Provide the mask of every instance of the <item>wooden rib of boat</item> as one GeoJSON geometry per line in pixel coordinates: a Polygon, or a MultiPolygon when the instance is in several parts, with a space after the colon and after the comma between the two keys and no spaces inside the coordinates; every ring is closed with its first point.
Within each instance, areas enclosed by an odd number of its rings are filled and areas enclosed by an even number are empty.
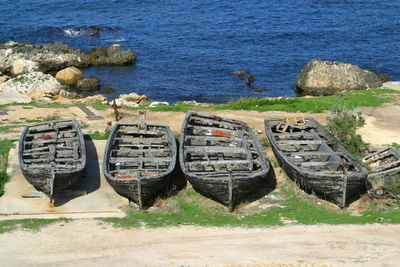
{"type": "Polygon", "coordinates": [[[169,127],[165,125],[157,124],[127,123],[117,123],[111,132],[106,145],[103,164],[103,172],[107,180],[117,193],[126,198],[138,204],[140,209],[164,187],[172,177],[176,162],[176,141],[169,127]]]}
{"type": "Polygon", "coordinates": [[[27,181],[33,185],[35,189],[44,193],[49,197],[51,203],[56,194],[77,182],[83,174],[86,164],[86,151],[82,132],[78,122],[74,119],[65,119],[31,124],[25,127],[22,133],[19,144],[19,159],[20,167],[27,181]]]}
{"type": "MultiPolygon", "coordinates": [[[[368,179],[369,181],[368,186],[368,190],[371,195],[376,198],[384,198],[388,194],[394,196],[393,194],[398,194],[400,191],[399,185],[400,162],[400,155],[398,151],[391,146],[386,148],[369,155],[368,155],[361,160],[369,169],[368,179]]],[[[398,201],[400,199],[397,197],[398,201]]]]}
{"type": "Polygon", "coordinates": [[[188,112],[186,116],[182,127],[180,143],[180,164],[183,172],[195,190],[201,194],[227,206],[230,211],[247,195],[260,185],[266,179],[270,166],[264,150],[258,139],[250,127],[247,126],[244,122],[196,112],[188,112]]]}
{"type": "Polygon", "coordinates": [[[283,123],[282,119],[265,119],[265,126],[266,134],[270,142],[273,151],[277,160],[284,171],[307,192],[311,192],[338,205],[343,208],[347,205],[350,198],[358,197],[361,193],[365,192],[365,187],[367,174],[367,170],[339,143],[334,136],[324,129],[318,122],[311,118],[304,118],[301,122],[296,125],[287,123],[283,123]]]}

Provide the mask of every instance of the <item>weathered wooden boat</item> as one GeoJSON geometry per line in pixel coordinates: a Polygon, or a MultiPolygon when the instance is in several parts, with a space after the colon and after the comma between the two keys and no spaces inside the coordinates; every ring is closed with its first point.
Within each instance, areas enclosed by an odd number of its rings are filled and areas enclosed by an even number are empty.
{"type": "Polygon", "coordinates": [[[201,194],[227,206],[231,212],[237,204],[241,201],[243,197],[249,194],[265,180],[270,167],[265,151],[251,128],[244,122],[196,112],[188,112],[183,123],[180,140],[180,164],[183,172],[195,190],[201,194]]]}
{"type": "Polygon", "coordinates": [[[357,197],[365,191],[367,171],[336,139],[336,138],[322,127],[318,122],[311,118],[303,118],[299,120],[290,121],[287,116],[286,120],[278,119],[265,119],[265,126],[266,133],[277,160],[284,171],[307,192],[315,194],[338,205],[343,208],[347,205],[349,200],[357,197]]]}
{"type": "Polygon", "coordinates": [[[44,193],[50,198],[51,203],[55,195],[78,181],[83,174],[86,164],[86,151],[82,132],[78,122],[74,119],[64,119],[58,120],[31,124],[25,127],[22,133],[19,144],[19,159],[20,167],[27,181],[33,185],[35,189],[44,193]]]}
{"type": "Polygon", "coordinates": [[[107,180],[117,193],[138,204],[140,209],[144,208],[148,201],[154,197],[164,187],[173,176],[176,163],[176,156],[177,152],[175,139],[169,127],[161,124],[129,123],[117,123],[111,132],[106,145],[103,164],[103,172],[107,180]]]}
{"type": "Polygon", "coordinates": [[[373,197],[378,198],[383,198],[388,194],[392,196],[400,194],[400,154],[394,147],[390,146],[386,148],[366,156],[362,160],[363,164],[369,169],[368,180],[368,190],[373,197]]]}

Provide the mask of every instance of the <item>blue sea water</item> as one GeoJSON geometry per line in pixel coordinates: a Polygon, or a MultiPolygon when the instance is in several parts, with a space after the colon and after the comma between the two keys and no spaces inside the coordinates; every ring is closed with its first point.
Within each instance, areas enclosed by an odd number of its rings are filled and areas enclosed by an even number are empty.
{"type": "Polygon", "coordinates": [[[388,76],[395,80],[400,80],[400,1],[386,0],[379,1],[367,0],[279,0],[215,1],[204,0],[194,1],[172,0],[112,1],[24,0],[6,1],[0,0],[0,42],[15,41],[21,42],[44,43],[59,41],[66,43],[71,47],[89,50],[100,45],[104,47],[117,43],[135,52],[138,57],[135,65],[118,67],[100,66],[83,70],[85,76],[94,75],[100,77],[102,87],[113,86],[118,94],[132,92],[149,95],[150,99],[172,102],[187,100],[215,103],[224,103],[242,96],[295,96],[294,87],[297,75],[308,61],[315,58],[351,63],[388,76]],[[250,87],[245,84],[244,77],[233,76],[232,71],[244,70],[254,75],[256,79],[250,87]],[[93,36],[89,26],[101,27],[100,36],[93,36]],[[253,88],[263,88],[263,92],[255,92],[253,88]]]}

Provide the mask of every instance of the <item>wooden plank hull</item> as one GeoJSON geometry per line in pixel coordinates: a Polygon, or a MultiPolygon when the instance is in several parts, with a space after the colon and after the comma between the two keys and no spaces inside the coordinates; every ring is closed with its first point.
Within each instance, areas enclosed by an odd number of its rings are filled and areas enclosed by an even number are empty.
{"type": "MultiPolygon", "coordinates": [[[[313,193],[344,208],[351,200],[356,198],[366,190],[366,184],[367,170],[351,155],[344,148],[341,144],[315,120],[311,118],[306,118],[306,125],[303,133],[294,138],[298,139],[293,142],[290,138],[290,134],[283,134],[285,140],[280,139],[280,133],[275,131],[275,128],[282,119],[269,119],[265,120],[265,130],[276,158],[282,169],[306,192],[313,193]],[[300,143],[308,144],[306,149],[310,149],[309,153],[299,152],[294,147],[300,143]],[[309,132],[316,135],[305,141],[298,141],[309,132]],[[321,152],[321,146],[326,146],[325,151],[321,152]],[[326,169],[321,169],[317,166],[324,166],[326,169]],[[316,157],[320,157],[318,161],[314,162],[316,157]],[[307,167],[315,165],[315,169],[307,167]],[[319,145],[317,140],[323,140],[319,145]],[[319,155],[329,155],[324,158],[319,155]],[[316,150],[311,150],[313,145],[316,150]],[[298,155],[307,155],[302,157],[298,155]],[[312,153],[317,156],[313,157],[312,153]]],[[[303,150],[303,147],[298,150],[303,150]]]]}
{"type": "Polygon", "coordinates": [[[233,210],[246,196],[250,194],[265,181],[270,167],[269,163],[264,150],[252,129],[242,122],[197,112],[188,112],[183,124],[182,128],[180,144],[180,163],[182,171],[197,192],[222,204],[233,210]]]}
{"type": "Polygon", "coordinates": [[[63,120],[52,121],[41,123],[36,123],[26,126],[22,133],[19,145],[19,159],[20,167],[26,180],[34,186],[36,190],[43,192],[51,199],[63,190],[75,184],[85,174],[86,158],[86,152],[83,135],[78,122],[74,119],[67,119],[63,120]]]}
{"type": "Polygon", "coordinates": [[[140,208],[147,207],[148,202],[158,196],[157,193],[168,185],[175,175],[176,157],[177,152],[175,139],[169,127],[165,125],[157,124],[146,124],[146,130],[140,130],[140,125],[136,123],[117,123],[114,127],[108,138],[104,155],[103,170],[106,179],[116,192],[122,196],[138,204],[140,208]]]}

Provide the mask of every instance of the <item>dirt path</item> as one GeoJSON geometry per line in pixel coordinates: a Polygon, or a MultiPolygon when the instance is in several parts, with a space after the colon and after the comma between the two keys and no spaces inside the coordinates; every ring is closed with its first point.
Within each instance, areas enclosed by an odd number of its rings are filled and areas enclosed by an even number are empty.
{"type": "Polygon", "coordinates": [[[83,219],[73,221],[64,225],[56,224],[43,228],[40,232],[18,231],[1,235],[2,244],[7,244],[1,248],[0,261],[3,266],[20,265],[64,266],[62,265],[97,266],[105,265],[124,266],[215,266],[255,264],[266,266],[270,264],[281,264],[281,266],[328,266],[397,266],[400,261],[400,225],[373,225],[359,226],[355,225],[335,226],[320,225],[314,226],[291,226],[260,229],[183,227],[150,229],[144,228],[126,230],[114,228],[110,225],[94,220],[83,219]]]}

